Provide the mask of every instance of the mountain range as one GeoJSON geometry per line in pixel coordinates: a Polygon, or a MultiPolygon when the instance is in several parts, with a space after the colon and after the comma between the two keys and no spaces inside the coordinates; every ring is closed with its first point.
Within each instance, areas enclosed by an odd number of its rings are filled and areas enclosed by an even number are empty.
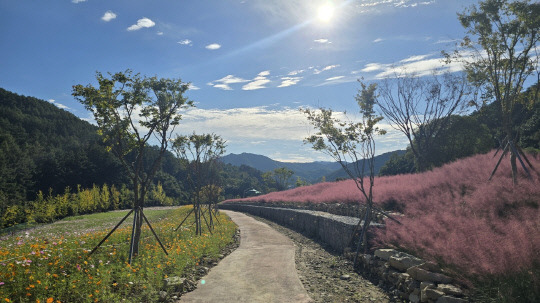
{"type": "MultiPolygon", "coordinates": [[[[333,181],[339,178],[348,178],[345,172],[342,168],[340,164],[336,162],[320,161],[304,163],[286,162],[277,161],[265,156],[249,153],[243,153],[239,154],[230,154],[223,157],[221,159],[224,163],[236,166],[246,165],[264,172],[271,171],[277,168],[285,167],[295,172],[294,178],[298,177],[311,183],[321,182],[323,175],[327,181],[333,181]]],[[[405,150],[396,150],[398,151],[388,152],[375,157],[375,174],[378,174],[380,169],[393,153],[403,154],[405,150]]]]}

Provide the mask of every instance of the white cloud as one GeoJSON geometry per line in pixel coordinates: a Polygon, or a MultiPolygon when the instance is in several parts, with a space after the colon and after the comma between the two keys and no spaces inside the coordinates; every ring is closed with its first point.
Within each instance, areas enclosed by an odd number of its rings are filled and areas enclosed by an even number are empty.
{"type": "Polygon", "coordinates": [[[219,88],[223,90],[234,90],[228,85],[231,84],[242,83],[249,82],[249,80],[246,80],[232,75],[228,75],[218,80],[209,83],[207,84],[216,88],[219,88]]]}
{"type": "Polygon", "coordinates": [[[378,39],[373,40],[373,43],[378,43],[384,41],[384,39],[380,38],[376,38],[378,39]]]}
{"type": "Polygon", "coordinates": [[[143,28],[149,28],[155,26],[155,22],[148,18],[144,17],[141,19],[137,20],[137,23],[127,28],[128,31],[132,31],[139,30],[143,28]]]}
{"type": "Polygon", "coordinates": [[[412,56],[408,58],[404,59],[399,62],[403,63],[412,62],[420,61],[432,56],[431,54],[427,54],[425,55],[420,55],[412,56]]]}
{"type": "Polygon", "coordinates": [[[70,108],[69,107],[62,104],[56,102],[56,100],[52,99],[51,99],[47,100],[47,101],[53,104],[59,108],[62,109],[66,110],[68,109],[72,109],[70,108]]]}
{"type": "MultiPolygon", "coordinates": [[[[364,0],[363,3],[359,4],[358,3],[358,7],[366,8],[370,8],[381,7],[386,5],[388,7],[401,7],[405,8],[410,7],[415,7],[419,5],[429,5],[435,3],[435,0],[419,2],[414,0],[364,0]]],[[[362,12],[366,12],[365,10],[362,12]]]]}
{"type": "Polygon", "coordinates": [[[316,69],[314,69],[314,74],[320,74],[321,72],[330,70],[340,66],[339,64],[337,65],[331,65],[327,66],[320,70],[316,69]]]}
{"type": "Polygon", "coordinates": [[[115,13],[110,10],[107,10],[109,11],[105,12],[101,19],[106,22],[108,22],[116,18],[118,16],[115,13]]]}
{"type": "Polygon", "coordinates": [[[81,3],[86,1],[88,0],[72,0],[72,3],[79,4],[77,3],[81,3]]]}
{"type": "Polygon", "coordinates": [[[210,44],[205,47],[207,49],[212,50],[216,50],[222,47],[220,46],[222,45],[215,43],[211,44],[210,44]]]}
{"type": "Polygon", "coordinates": [[[458,39],[443,39],[439,40],[433,43],[436,44],[446,44],[455,43],[461,40],[458,39]]]}
{"type": "Polygon", "coordinates": [[[187,39],[182,40],[177,42],[178,44],[191,46],[193,45],[191,40],[187,39]]]}
{"type": "Polygon", "coordinates": [[[204,132],[214,132],[220,135],[227,140],[242,141],[248,141],[287,140],[301,140],[307,135],[306,128],[307,121],[303,113],[296,109],[291,108],[271,109],[267,106],[259,106],[261,107],[237,108],[223,110],[215,109],[208,109],[192,108],[183,114],[182,123],[177,127],[179,132],[192,132],[193,129],[204,130],[204,132]]]}
{"type": "Polygon", "coordinates": [[[267,78],[266,77],[271,73],[268,71],[263,71],[258,74],[253,80],[242,87],[242,90],[256,90],[264,88],[266,88],[265,84],[266,84],[272,81],[267,78]]]}
{"type": "Polygon", "coordinates": [[[419,76],[425,76],[430,75],[435,71],[442,71],[457,72],[463,70],[462,64],[458,62],[453,62],[449,64],[445,64],[442,58],[430,58],[434,54],[427,54],[425,55],[419,55],[413,56],[403,59],[396,63],[391,64],[377,63],[369,63],[360,71],[367,73],[378,72],[375,76],[376,79],[380,79],[409,74],[415,74],[419,76]]]}
{"type": "Polygon", "coordinates": [[[294,76],[302,73],[306,70],[295,70],[290,72],[289,71],[288,76],[294,76]]]}
{"type": "Polygon", "coordinates": [[[164,34],[162,31],[158,31],[156,34],[160,36],[164,34]]]}
{"type": "Polygon", "coordinates": [[[318,39],[314,40],[314,42],[322,44],[329,44],[333,43],[331,42],[327,39],[318,39]]]}
{"type": "Polygon", "coordinates": [[[194,84],[190,83],[189,86],[189,90],[200,90],[200,87],[195,86],[194,84]]]}
{"type": "Polygon", "coordinates": [[[295,85],[301,80],[302,80],[302,77],[283,77],[281,78],[282,82],[278,87],[286,87],[290,86],[295,85]]]}
{"type": "Polygon", "coordinates": [[[366,64],[365,68],[360,71],[364,72],[372,72],[385,69],[387,66],[388,65],[377,63],[370,63],[366,64]]]}
{"type": "Polygon", "coordinates": [[[345,78],[345,76],[334,76],[336,77],[331,77],[326,79],[325,81],[333,81],[345,78]]]}

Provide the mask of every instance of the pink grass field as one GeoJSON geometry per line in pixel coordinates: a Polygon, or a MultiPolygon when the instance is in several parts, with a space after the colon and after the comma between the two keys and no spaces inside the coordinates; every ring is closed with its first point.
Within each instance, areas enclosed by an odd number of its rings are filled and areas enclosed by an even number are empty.
{"type": "MultiPolygon", "coordinates": [[[[519,184],[512,186],[510,163],[508,157],[503,160],[492,181],[487,180],[499,157],[495,157],[493,151],[487,154],[473,156],[424,173],[375,178],[374,195],[375,203],[381,206],[393,200],[403,211],[403,215],[400,219],[401,225],[388,220],[385,229],[378,230],[373,243],[379,247],[396,247],[411,251],[423,258],[440,262],[449,266],[466,275],[504,274],[524,270],[540,262],[540,174],[532,171],[532,180],[528,179],[523,170],[519,165],[519,184]]],[[[360,193],[352,180],[337,182],[328,182],[250,198],[231,200],[225,202],[242,202],[345,203],[362,203],[360,193]]],[[[529,155],[529,159],[538,172],[540,172],[540,157],[529,155]]]]}

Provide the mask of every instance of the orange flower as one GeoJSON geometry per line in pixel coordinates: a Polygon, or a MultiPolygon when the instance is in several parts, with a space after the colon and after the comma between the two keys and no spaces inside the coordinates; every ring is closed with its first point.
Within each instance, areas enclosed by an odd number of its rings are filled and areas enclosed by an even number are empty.
{"type": "Polygon", "coordinates": [[[55,300],[51,297],[47,299],[46,302],[47,303],[51,303],[55,300]]]}

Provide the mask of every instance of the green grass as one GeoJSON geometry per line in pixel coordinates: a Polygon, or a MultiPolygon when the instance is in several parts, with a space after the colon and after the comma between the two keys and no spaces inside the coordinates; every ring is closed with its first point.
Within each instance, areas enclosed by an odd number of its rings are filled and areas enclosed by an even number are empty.
{"type": "Polygon", "coordinates": [[[132,217],[128,218],[116,232],[89,258],[89,252],[128,211],[119,211],[72,217],[47,225],[43,225],[11,236],[3,236],[0,245],[0,301],[5,302],[115,302],[124,299],[131,301],[155,301],[157,292],[161,289],[163,278],[170,276],[182,276],[204,257],[215,257],[223,247],[230,243],[236,227],[225,215],[221,215],[212,235],[208,230],[201,236],[194,236],[193,218],[189,219],[178,232],[172,231],[190,211],[189,206],[170,210],[145,210],[145,214],[170,254],[166,256],[148,228],[144,226],[140,247],[140,253],[131,265],[127,264],[131,231],[132,217]]]}

